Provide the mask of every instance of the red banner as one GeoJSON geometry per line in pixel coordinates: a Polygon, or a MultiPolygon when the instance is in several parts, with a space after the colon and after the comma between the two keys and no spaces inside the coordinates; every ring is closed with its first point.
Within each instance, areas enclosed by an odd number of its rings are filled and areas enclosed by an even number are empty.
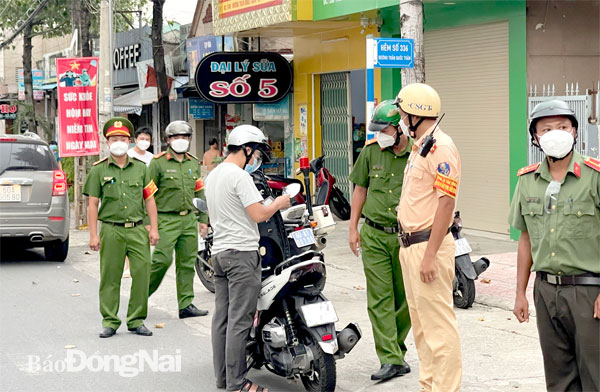
{"type": "Polygon", "coordinates": [[[98,131],[97,87],[98,77],[98,58],[94,57],[86,58],[56,58],[57,83],[59,131],[59,157],[65,157],[99,155],[100,149],[98,131]]]}

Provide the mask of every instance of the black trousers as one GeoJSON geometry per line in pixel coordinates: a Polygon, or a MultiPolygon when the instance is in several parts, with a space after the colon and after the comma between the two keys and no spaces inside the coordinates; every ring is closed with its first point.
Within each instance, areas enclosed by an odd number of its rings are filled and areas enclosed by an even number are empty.
{"type": "Polygon", "coordinates": [[[554,285],[542,280],[538,274],[535,281],[534,290],[534,299],[537,316],[537,323],[544,362],[546,385],[548,391],[600,391],[600,320],[593,318],[594,303],[600,292],[600,286],[566,285],[554,285]]]}

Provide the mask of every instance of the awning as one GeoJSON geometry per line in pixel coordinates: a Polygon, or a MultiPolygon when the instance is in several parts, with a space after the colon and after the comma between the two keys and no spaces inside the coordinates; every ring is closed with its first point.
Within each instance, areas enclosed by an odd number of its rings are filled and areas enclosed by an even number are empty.
{"type": "Polygon", "coordinates": [[[113,111],[119,113],[123,113],[141,115],[142,109],[141,98],[139,88],[128,93],[122,95],[114,99],[114,104],[113,111]]]}
{"type": "Polygon", "coordinates": [[[49,84],[43,84],[40,88],[36,88],[36,89],[43,90],[51,90],[56,88],[57,86],[57,84],[55,83],[51,83],[49,84]]]}

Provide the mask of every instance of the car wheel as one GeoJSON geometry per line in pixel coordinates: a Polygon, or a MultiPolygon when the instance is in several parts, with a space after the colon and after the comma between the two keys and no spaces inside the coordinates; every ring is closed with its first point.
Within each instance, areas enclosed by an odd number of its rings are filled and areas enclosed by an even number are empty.
{"type": "Polygon", "coordinates": [[[69,246],[69,237],[64,241],[58,240],[48,244],[44,247],[44,251],[46,260],[51,261],[55,261],[64,262],[67,257],[69,246]]]}

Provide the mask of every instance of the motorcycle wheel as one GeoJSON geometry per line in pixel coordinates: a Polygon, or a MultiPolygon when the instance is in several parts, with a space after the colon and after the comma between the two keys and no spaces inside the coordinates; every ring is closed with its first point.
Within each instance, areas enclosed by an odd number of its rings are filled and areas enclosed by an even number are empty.
{"type": "Polygon", "coordinates": [[[472,306],[474,302],[475,296],[475,288],[474,281],[466,277],[462,272],[456,271],[455,274],[456,274],[455,279],[457,279],[457,285],[455,290],[453,294],[453,301],[455,306],[462,309],[466,309],[472,306]]]}
{"type": "Polygon", "coordinates": [[[341,220],[346,221],[350,219],[351,209],[350,205],[346,199],[344,195],[338,188],[334,186],[332,192],[329,203],[329,206],[334,214],[341,220]]]}
{"type": "Polygon", "coordinates": [[[310,336],[304,335],[305,339],[301,339],[308,343],[315,357],[312,363],[312,373],[300,375],[301,380],[303,385],[308,392],[330,392],[335,390],[336,382],[336,365],[333,355],[324,353],[320,346],[310,336]]]}
{"type": "MultiPolygon", "coordinates": [[[[201,282],[206,289],[212,293],[215,293],[214,274],[214,270],[213,270],[205,265],[202,260],[205,252],[198,252],[196,261],[195,266],[196,272],[201,282]]],[[[212,261],[209,256],[207,263],[212,266],[212,261]]]]}

